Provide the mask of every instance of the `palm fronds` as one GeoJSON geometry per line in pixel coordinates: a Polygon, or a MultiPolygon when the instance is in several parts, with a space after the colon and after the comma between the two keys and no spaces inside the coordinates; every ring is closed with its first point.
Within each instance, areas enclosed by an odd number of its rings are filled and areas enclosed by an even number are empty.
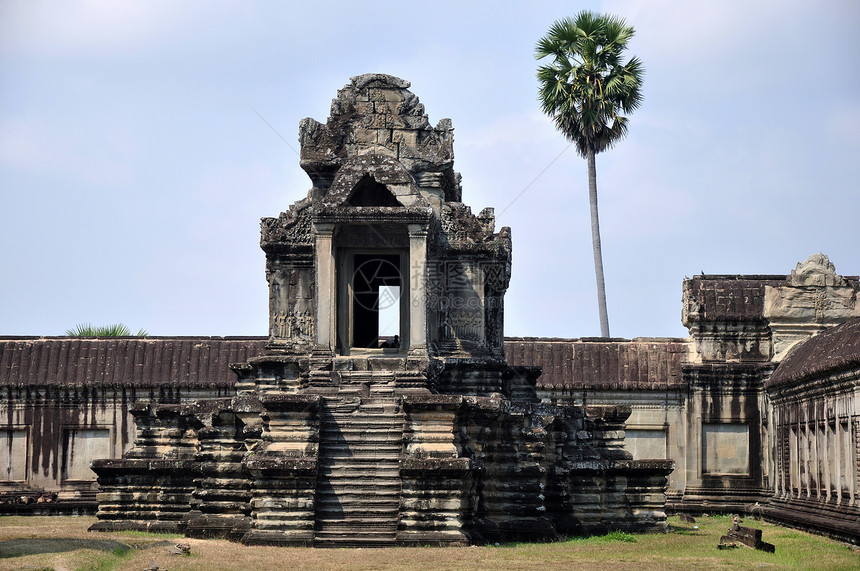
{"type": "Polygon", "coordinates": [[[66,335],[73,337],[122,337],[127,336],[148,337],[148,332],[142,328],[134,335],[127,325],[120,323],[103,326],[94,326],[89,323],[85,324],[79,324],[73,329],[66,330],[66,335]]]}
{"type": "Polygon", "coordinates": [[[542,110],[553,118],[557,128],[575,145],[580,155],[586,157],[589,148],[595,153],[605,151],[627,135],[627,118],[621,114],[629,114],[642,103],[641,87],[645,69],[637,57],[622,63],[622,56],[635,30],[622,19],[611,15],[601,15],[584,10],[574,17],[556,21],[550,28],[546,36],[539,40],[534,51],[537,60],[550,59],[538,68],[539,98],[542,110]]]}

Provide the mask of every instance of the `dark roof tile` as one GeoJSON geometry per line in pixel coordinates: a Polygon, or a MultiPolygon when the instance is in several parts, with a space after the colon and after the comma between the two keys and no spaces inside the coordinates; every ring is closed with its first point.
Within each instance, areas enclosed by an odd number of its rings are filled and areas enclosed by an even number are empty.
{"type": "Polygon", "coordinates": [[[774,387],[805,380],[810,380],[845,370],[860,369],[860,318],[853,318],[838,326],[832,327],[793,348],[778,366],[766,384],[767,387],[774,387]]]}
{"type": "MultiPolygon", "coordinates": [[[[80,385],[84,384],[150,386],[174,385],[185,386],[231,386],[236,379],[228,367],[232,363],[244,362],[263,353],[267,340],[259,337],[226,338],[214,337],[84,338],[0,337],[0,386],[36,385],[80,385]]],[[[506,342],[506,354],[511,366],[543,366],[543,375],[537,380],[540,388],[566,388],[647,389],[679,387],[681,383],[680,365],[686,357],[687,345],[683,339],[585,340],[542,338],[508,338],[506,342]]]]}
{"type": "Polygon", "coordinates": [[[227,368],[231,362],[244,361],[263,352],[266,342],[264,338],[175,337],[121,338],[66,338],[0,337],[0,386],[80,385],[84,384],[152,386],[169,385],[190,386],[231,386],[235,381],[235,375],[227,368]]]}
{"type": "Polygon", "coordinates": [[[630,341],[609,340],[605,341],[543,338],[507,338],[506,343],[506,355],[510,364],[516,366],[543,366],[543,372],[537,381],[539,389],[572,389],[591,388],[627,390],[643,390],[680,387],[682,382],[681,365],[687,354],[687,342],[682,339],[637,339],[630,341]]]}

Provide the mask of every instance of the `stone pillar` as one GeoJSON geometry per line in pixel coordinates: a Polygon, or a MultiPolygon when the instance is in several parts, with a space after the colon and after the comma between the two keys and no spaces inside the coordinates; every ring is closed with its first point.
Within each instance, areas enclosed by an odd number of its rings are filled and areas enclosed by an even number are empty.
{"type": "Polygon", "coordinates": [[[316,314],[317,328],[316,345],[318,350],[329,352],[333,351],[335,342],[334,335],[335,302],[336,298],[335,283],[335,263],[332,245],[333,239],[334,224],[322,223],[315,223],[316,293],[317,307],[316,314]]]}
{"type": "Polygon", "coordinates": [[[835,453],[834,465],[836,470],[834,478],[835,486],[836,502],[842,504],[842,483],[843,479],[842,468],[842,443],[840,410],[841,398],[834,401],[834,422],[835,420],[833,439],[834,439],[833,446],[835,453]]]}
{"type": "Polygon", "coordinates": [[[315,515],[315,499],[318,465],[319,415],[322,399],[317,395],[270,394],[261,396],[263,425],[259,446],[244,456],[243,465],[251,477],[250,490],[251,527],[240,540],[248,545],[313,546],[315,515]]]}
{"type": "Polygon", "coordinates": [[[427,349],[427,240],[428,231],[426,226],[418,224],[408,224],[410,250],[409,279],[409,299],[410,303],[409,316],[409,354],[414,355],[426,355],[427,349]]]}
{"type": "Polygon", "coordinates": [[[397,544],[409,546],[432,545],[456,546],[468,544],[469,517],[465,510],[467,506],[469,475],[474,472],[470,458],[460,457],[455,443],[456,417],[463,404],[463,397],[448,395],[422,395],[403,398],[402,404],[407,417],[404,433],[405,451],[400,464],[401,500],[397,536],[397,544]]]}

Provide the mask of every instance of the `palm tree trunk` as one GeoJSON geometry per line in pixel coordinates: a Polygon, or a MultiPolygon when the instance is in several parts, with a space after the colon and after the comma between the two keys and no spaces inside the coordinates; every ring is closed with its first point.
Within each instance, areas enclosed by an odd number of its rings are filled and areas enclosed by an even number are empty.
{"type": "Polygon", "coordinates": [[[609,338],[609,329],[603,266],[599,225],[597,191],[595,150],[589,146],[587,153],[588,181],[589,185],[589,197],[591,220],[593,251],[598,298],[598,303],[601,337],[609,338]]]}

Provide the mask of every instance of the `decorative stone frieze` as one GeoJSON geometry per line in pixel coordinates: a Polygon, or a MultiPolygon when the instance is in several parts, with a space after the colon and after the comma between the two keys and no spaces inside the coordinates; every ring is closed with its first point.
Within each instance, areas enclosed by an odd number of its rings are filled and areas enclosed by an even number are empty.
{"type": "Polygon", "coordinates": [[[782,284],[766,286],[763,315],[768,320],[773,339],[773,362],[782,361],[792,347],[830,327],[840,324],[853,317],[860,317],[860,305],[857,298],[860,290],[856,278],[851,281],[836,273],[835,267],[826,255],[819,253],[798,264],[782,284]]]}

